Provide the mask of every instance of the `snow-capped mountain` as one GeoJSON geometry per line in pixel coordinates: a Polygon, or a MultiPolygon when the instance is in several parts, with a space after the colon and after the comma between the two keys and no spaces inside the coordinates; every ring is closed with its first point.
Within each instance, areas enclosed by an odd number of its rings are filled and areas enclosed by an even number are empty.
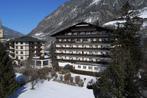
{"type": "MultiPolygon", "coordinates": [[[[39,24],[30,34],[31,36],[47,40],[49,43],[50,37],[50,35],[61,30],[78,22],[84,21],[87,22],[101,25],[101,26],[105,23],[113,20],[121,16],[121,9],[122,7],[128,0],[70,0],[68,1],[51,14],[46,17],[39,24]]],[[[147,0],[129,0],[130,6],[137,10],[144,12],[146,12],[147,6],[147,0]]],[[[144,16],[147,14],[143,15],[143,14],[140,16],[144,16]]]]}

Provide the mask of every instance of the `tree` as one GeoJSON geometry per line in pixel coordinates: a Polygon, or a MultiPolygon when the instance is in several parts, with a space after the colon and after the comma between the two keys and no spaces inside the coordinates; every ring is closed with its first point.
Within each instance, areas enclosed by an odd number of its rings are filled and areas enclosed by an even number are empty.
{"type": "Polygon", "coordinates": [[[0,94],[1,98],[4,98],[8,97],[9,94],[13,92],[12,91],[17,87],[17,85],[15,81],[15,76],[14,71],[12,66],[12,62],[5,50],[5,49],[1,43],[0,44],[0,94]]]}
{"type": "MultiPolygon", "coordinates": [[[[140,90],[139,80],[137,76],[138,73],[141,66],[141,58],[142,56],[140,46],[140,37],[138,33],[136,32],[138,32],[140,28],[140,24],[137,23],[140,23],[133,19],[140,19],[138,18],[131,18],[130,15],[128,8],[129,8],[128,2],[126,5],[126,12],[127,10],[128,12],[127,13],[125,18],[126,22],[124,25],[124,27],[118,27],[113,33],[113,40],[114,42],[112,44],[113,48],[111,52],[112,56],[112,61],[110,65],[103,73],[101,77],[98,81],[96,85],[93,87],[95,90],[99,90],[98,98],[140,98],[141,95],[140,90]]],[[[123,7],[124,9],[125,7],[125,6],[123,7]]]]}
{"type": "Polygon", "coordinates": [[[55,51],[55,44],[56,43],[52,42],[49,50],[51,58],[53,68],[58,71],[59,70],[59,66],[56,58],[55,51]]]}
{"type": "Polygon", "coordinates": [[[120,11],[122,17],[123,16],[124,16],[128,14],[129,10],[133,9],[132,8],[130,4],[129,5],[129,0],[122,6],[122,7],[120,11]]]}

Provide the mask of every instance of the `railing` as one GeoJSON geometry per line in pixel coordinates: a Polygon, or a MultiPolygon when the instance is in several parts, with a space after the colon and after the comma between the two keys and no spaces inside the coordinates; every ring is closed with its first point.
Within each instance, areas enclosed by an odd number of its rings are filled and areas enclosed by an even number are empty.
{"type": "Polygon", "coordinates": [[[106,51],[107,50],[108,51],[112,48],[90,48],[84,47],[80,48],[70,47],[56,47],[56,49],[64,49],[77,50],[101,50],[106,51]]]}
{"type": "Polygon", "coordinates": [[[87,63],[85,62],[90,63],[95,64],[93,63],[98,64],[109,64],[111,62],[107,61],[101,61],[103,60],[99,61],[94,61],[96,62],[92,61],[86,61],[76,60],[72,60],[60,59],[56,59],[59,61],[72,62],[70,63],[82,62],[87,63]]]}
{"type": "Polygon", "coordinates": [[[67,55],[67,56],[71,55],[76,56],[89,57],[93,57],[106,58],[111,58],[111,56],[107,54],[105,55],[101,54],[103,55],[99,55],[89,54],[76,54],[64,53],[54,53],[57,55],[67,55]]]}

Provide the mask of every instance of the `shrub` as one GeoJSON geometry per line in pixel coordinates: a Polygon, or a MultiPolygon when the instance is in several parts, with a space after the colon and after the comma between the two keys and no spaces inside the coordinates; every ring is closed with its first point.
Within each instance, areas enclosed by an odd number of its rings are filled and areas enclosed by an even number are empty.
{"type": "Polygon", "coordinates": [[[80,80],[78,84],[81,88],[82,86],[83,88],[84,84],[83,80],[80,80]]]}
{"type": "Polygon", "coordinates": [[[67,74],[65,74],[64,79],[65,82],[69,82],[71,77],[71,74],[69,73],[67,74]]]}
{"type": "Polygon", "coordinates": [[[80,76],[75,76],[75,82],[77,85],[80,81],[80,76]]]}
{"type": "Polygon", "coordinates": [[[73,77],[70,77],[70,83],[73,83],[73,77]]]}
{"type": "Polygon", "coordinates": [[[46,79],[47,77],[47,76],[51,70],[52,69],[47,68],[43,68],[38,70],[38,74],[40,79],[46,79]]]}
{"type": "Polygon", "coordinates": [[[55,70],[51,70],[51,75],[52,77],[56,76],[56,71],[55,70]]]}

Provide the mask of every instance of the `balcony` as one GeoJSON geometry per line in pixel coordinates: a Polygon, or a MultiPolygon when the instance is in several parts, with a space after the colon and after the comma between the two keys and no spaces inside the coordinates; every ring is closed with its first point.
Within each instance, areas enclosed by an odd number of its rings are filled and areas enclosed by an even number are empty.
{"type": "Polygon", "coordinates": [[[56,53],[54,54],[59,55],[64,56],[62,55],[67,56],[72,56],[85,57],[91,57],[104,58],[111,58],[111,56],[107,54],[108,55],[102,55],[104,54],[100,55],[88,54],[75,54],[71,53],[73,54],[67,53],[56,53]]]}
{"type": "Polygon", "coordinates": [[[72,47],[56,47],[56,49],[63,49],[61,50],[65,49],[64,50],[70,49],[68,50],[97,50],[104,51],[108,51],[112,48],[102,48],[104,47],[100,48],[93,48],[89,47],[89,48],[84,47],[80,48],[72,47]]]}
{"type": "Polygon", "coordinates": [[[76,63],[82,62],[80,63],[86,63],[99,64],[103,64],[107,65],[111,63],[108,61],[102,61],[104,60],[94,62],[92,61],[84,61],[78,60],[74,60],[70,59],[72,60],[60,59],[56,59],[60,62],[61,61],[67,62],[76,63]]]}

